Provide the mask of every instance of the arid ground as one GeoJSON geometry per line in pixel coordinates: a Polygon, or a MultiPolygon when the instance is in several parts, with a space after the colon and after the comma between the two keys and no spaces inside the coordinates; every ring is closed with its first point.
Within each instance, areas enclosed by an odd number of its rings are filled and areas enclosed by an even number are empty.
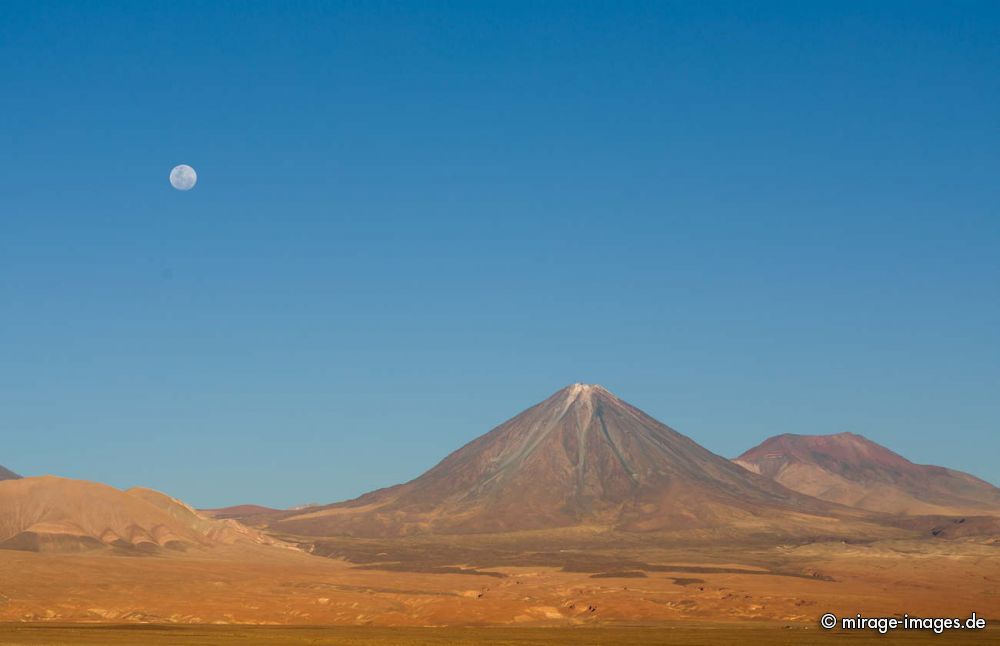
{"type": "MultiPolygon", "coordinates": [[[[322,542],[315,547],[330,557],[252,546],[216,548],[210,558],[198,553],[129,557],[105,553],[54,554],[0,550],[0,622],[80,622],[198,624],[276,624],[402,627],[570,627],[668,624],[672,622],[771,624],[791,630],[816,627],[821,614],[884,616],[903,614],[937,617],[966,617],[973,611],[993,624],[1000,621],[1000,564],[995,545],[969,540],[883,540],[860,544],[829,542],[778,545],[696,542],[657,545],[652,536],[568,535],[526,535],[443,539],[346,540],[322,542]],[[549,546],[558,538],[566,547],[553,552],[534,549],[533,540],[549,546]]],[[[965,634],[966,639],[982,640],[994,633],[965,634]]]]}
{"type": "Polygon", "coordinates": [[[278,646],[297,644],[352,646],[378,646],[396,644],[427,646],[490,644],[505,646],[543,646],[565,644],[588,646],[634,646],[652,644],[715,646],[722,644],[739,644],[747,646],[778,644],[812,645],[837,644],[940,644],[997,643],[1000,639],[995,629],[974,636],[916,633],[883,635],[827,633],[817,628],[766,622],[748,624],[672,622],[657,626],[622,626],[587,628],[394,628],[372,627],[284,627],[77,625],[0,624],[0,645],[75,644],[94,645],[135,644],[178,644],[188,646],[227,646],[231,644],[264,644],[278,646]]]}

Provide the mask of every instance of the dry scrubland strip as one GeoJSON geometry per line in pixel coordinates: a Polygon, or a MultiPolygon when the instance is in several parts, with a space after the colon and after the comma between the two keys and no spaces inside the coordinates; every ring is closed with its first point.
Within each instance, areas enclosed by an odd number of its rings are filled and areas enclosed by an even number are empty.
{"type": "Polygon", "coordinates": [[[103,626],[0,624],[0,645],[55,645],[178,644],[184,646],[217,646],[255,644],[279,646],[297,644],[352,646],[374,646],[401,644],[421,646],[488,644],[518,646],[571,644],[584,646],[614,644],[622,646],[660,644],[702,646],[735,643],[745,646],[779,644],[814,645],[837,643],[864,644],[977,644],[1000,643],[1000,634],[994,628],[975,635],[961,634],[939,636],[920,633],[881,635],[865,633],[838,636],[815,628],[772,623],[748,625],[704,623],[678,623],[655,627],[547,628],[457,628],[293,627],[171,626],[143,625],[103,626]]]}

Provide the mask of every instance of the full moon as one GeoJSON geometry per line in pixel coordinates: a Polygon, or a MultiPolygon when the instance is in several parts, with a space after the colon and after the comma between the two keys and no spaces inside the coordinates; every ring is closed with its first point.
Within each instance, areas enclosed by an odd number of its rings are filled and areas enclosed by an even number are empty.
{"type": "Polygon", "coordinates": [[[197,172],[190,166],[182,164],[173,168],[170,173],[169,179],[172,186],[176,189],[182,191],[187,191],[193,188],[197,181],[197,172]]]}

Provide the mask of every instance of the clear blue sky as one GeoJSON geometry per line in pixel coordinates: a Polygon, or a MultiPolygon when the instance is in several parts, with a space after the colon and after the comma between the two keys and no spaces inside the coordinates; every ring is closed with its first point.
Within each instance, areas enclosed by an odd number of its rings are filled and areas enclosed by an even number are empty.
{"type": "Polygon", "coordinates": [[[857,431],[917,461],[949,465],[1000,483],[1000,18],[996,2],[585,3],[573,2],[443,3],[3,2],[0,19],[0,463],[28,475],[47,473],[161,489],[197,505],[325,503],[412,478],[469,440],[572,381],[598,383],[729,458],[773,434],[857,431]],[[179,162],[196,167],[200,183],[187,194],[170,189],[166,175],[179,162]]]}

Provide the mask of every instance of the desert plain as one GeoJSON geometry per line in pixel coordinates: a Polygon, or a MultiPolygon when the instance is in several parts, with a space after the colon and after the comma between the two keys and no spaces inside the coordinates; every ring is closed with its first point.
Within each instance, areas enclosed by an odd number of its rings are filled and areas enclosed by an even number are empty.
{"type": "MultiPolygon", "coordinates": [[[[321,545],[327,556],[249,546],[217,548],[212,555],[186,554],[163,556],[123,556],[115,554],[45,554],[0,550],[1,621],[50,625],[53,632],[29,631],[10,626],[0,629],[0,643],[57,643],[62,630],[82,639],[103,633],[60,627],[64,622],[126,624],[213,625],[216,632],[201,642],[202,632],[143,632],[142,642],[158,637],[177,643],[224,643],[234,635],[254,636],[262,643],[276,643],[277,634],[295,644],[309,626],[370,627],[345,634],[361,643],[416,643],[446,635],[509,640],[513,643],[552,643],[556,635],[574,643],[621,643],[630,634],[641,644],[671,637],[662,643],[713,643],[704,631],[727,630],[772,644],[774,639],[829,640],[835,632],[818,629],[820,614],[880,616],[909,615],[967,617],[973,610],[994,626],[1000,617],[1000,568],[994,546],[968,540],[881,539],[859,545],[835,541],[781,545],[698,542],[662,547],[651,540],[576,532],[557,535],[487,536],[458,540],[396,539],[389,541],[330,540],[321,545]],[[225,633],[219,625],[300,626],[301,631],[225,633]],[[624,631],[610,642],[608,632],[590,632],[589,628],[624,631]],[[511,627],[552,630],[556,632],[510,632],[511,627]],[[538,549],[556,543],[567,546],[553,552],[538,549]]],[[[949,643],[992,642],[996,631],[962,632],[928,636],[949,643]]],[[[912,641],[928,634],[927,630],[889,636],[912,641]]],[[[842,637],[853,640],[886,637],[865,631],[842,637]]]]}
{"type": "Polygon", "coordinates": [[[859,436],[784,436],[744,455],[739,463],[717,456],[599,387],[573,384],[465,446],[417,479],[345,502],[282,511],[251,505],[200,512],[164,494],[140,487],[123,492],[105,485],[54,477],[8,478],[0,486],[0,644],[115,643],[372,643],[604,643],[984,643],[997,641],[1000,616],[1000,525],[997,488],[968,474],[913,463],[859,436]],[[986,629],[917,630],[823,629],[819,619],[828,612],[840,617],[982,618],[986,629]],[[911,513],[892,513],[893,506],[909,505],[911,513]]]}

